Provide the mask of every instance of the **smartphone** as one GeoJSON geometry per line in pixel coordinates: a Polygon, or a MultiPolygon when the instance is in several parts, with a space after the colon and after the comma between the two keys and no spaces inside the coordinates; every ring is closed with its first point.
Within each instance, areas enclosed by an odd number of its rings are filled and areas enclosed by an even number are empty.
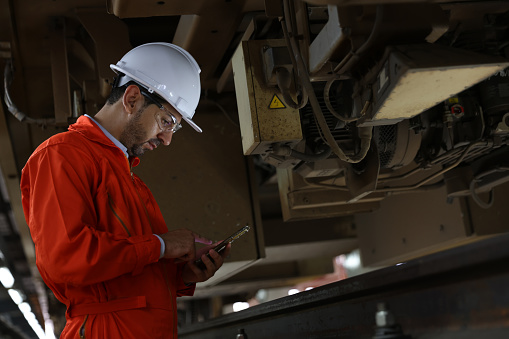
{"type": "MultiPolygon", "coordinates": [[[[213,248],[217,253],[221,254],[221,252],[225,250],[226,246],[234,241],[239,238],[250,230],[250,226],[246,225],[234,233],[219,244],[213,248]]],[[[201,258],[197,260],[196,259],[195,263],[198,267],[204,270],[206,269],[206,268],[201,259],[201,258]]],[[[211,261],[213,261],[213,260],[207,252],[207,254],[206,254],[211,261]]]]}

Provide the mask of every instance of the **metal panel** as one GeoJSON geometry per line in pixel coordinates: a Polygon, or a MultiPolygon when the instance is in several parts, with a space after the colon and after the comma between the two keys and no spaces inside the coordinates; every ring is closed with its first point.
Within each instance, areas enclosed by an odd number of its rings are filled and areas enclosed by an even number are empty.
{"type": "Polygon", "coordinates": [[[509,62],[503,58],[493,57],[443,46],[427,44],[423,45],[415,45],[399,46],[387,50],[386,56],[376,78],[373,82],[373,111],[371,115],[372,122],[366,122],[365,125],[375,125],[395,123],[415,116],[456,94],[474,85],[508,66],[509,62]]]}
{"type": "Polygon", "coordinates": [[[302,139],[302,132],[299,111],[290,107],[274,108],[269,108],[276,95],[281,101],[282,95],[276,87],[267,87],[263,68],[262,53],[264,48],[275,47],[285,47],[284,40],[264,40],[262,41],[246,41],[241,44],[235,53],[233,59],[233,66],[239,116],[244,154],[259,154],[266,153],[273,143],[280,142],[294,145],[302,139]]]}
{"type": "Polygon", "coordinates": [[[241,154],[239,130],[218,112],[204,112],[199,108],[194,119],[203,129],[204,133],[197,133],[187,125],[174,136],[170,147],[149,152],[142,157],[140,165],[134,169],[151,190],[158,203],[169,229],[187,228],[213,240],[221,240],[228,236],[245,224],[252,226],[252,230],[234,242],[231,254],[226,263],[216,275],[204,285],[214,284],[247,267],[263,256],[263,234],[257,218],[258,205],[253,199],[248,160],[241,154]]]}
{"type": "MultiPolygon", "coordinates": [[[[494,188],[493,203],[492,208],[485,209],[481,207],[469,196],[467,200],[469,213],[472,220],[472,225],[474,232],[478,235],[491,235],[499,233],[508,232],[509,230],[509,210],[507,207],[507,202],[509,198],[509,183],[494,188]]],[[[489,201],[489,193],[479,194],[479,198],[485,201],[489,201]]]]}
{"type": "Polygon", "coordinates": [[[364,265],[371,266],[391,265],[440,250],[468,240],[470,234],[469,229],[465,225],[464,214],[458,199],[448,204],[445,187],[427,192],[411,193],[389,196],[381,202],[379,210],[369,214],[359,214],[355,216],[358,233],[362,261],[364,265]]]}
{"type": "Polygon", "coordinates": [[[311,74],[312,74],[320,70],[323,66],[330,58],[337,48],[347,40],[346,35],[344,34],[340,25],[337,6],[328,5],[329,20],[328,21],[309,47],[309,69],[311,74]]]}
{"type": "Polygon", "coordinates": [[[302,177],[294,172],[290,169],[277,169],[279,191],[283,217],[284,221],[290,221],[308,219],[327,218],[350,215],[363,212],[369,212],[377,209],[380,205],[379,201],[385,197],[385,193],[375,192],[353,203],[348,203],[353,197],[346,187],[341,187],[338,181],[338,188],[330,188],[307,184],[302,177]]]}

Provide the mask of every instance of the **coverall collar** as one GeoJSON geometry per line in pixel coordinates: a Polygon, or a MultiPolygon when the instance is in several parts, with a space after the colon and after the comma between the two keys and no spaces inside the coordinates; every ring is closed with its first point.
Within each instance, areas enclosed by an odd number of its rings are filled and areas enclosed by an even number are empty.
{"type": "Polygon", "coordinates": [[[95,123],[101,130],[104,134],[106,136],[119,148],[121,149],[126,157],[127,158],[129,158],[127,151],[127,148],[119,141],[108,131],[94,119],[90,116],[87,114],[84,115],[87,117],[95,123]]]}
{"type": "MultiPolygon", "coordinates": [[[[126,152],[104,133],[100,125],[96,122],[89,116],[80,116],[77,121],[73,124],[69,126],[69,131],[73,131],[81,134],[88,139],[92,141],[97,142],[110,147],[113,147],[122,151],[124,156],[128,159],[132,167],[136,167],[140,161],[138,157],[133,157],[129,158],[126,152]]],[[[125,149],[125,145],[119,144],[122,145],[125,149]]],[[[113,136],[112,138],[116,140],[113,136]]]]}

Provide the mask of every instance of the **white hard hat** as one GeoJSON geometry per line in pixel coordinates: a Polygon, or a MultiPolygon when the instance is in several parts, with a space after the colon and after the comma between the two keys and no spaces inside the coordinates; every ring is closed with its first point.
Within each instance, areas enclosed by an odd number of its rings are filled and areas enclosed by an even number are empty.
{"type": "Polygon", "coordinates": [[[123,57],[116,65],[110,65],[111,69],[117,73],[123,74],[117,86],[121,86],[133,80],[143,86],[151,93],[156,93],[170,104],[182,115],[183,119],[193,127],[198,133],[203,131],[192,121],[200,96],[201,87],[199,74],[201,70],[193,57],[186,51],[180,47],[169,43],[157,42],[138,46],[127,53],[123,57]]]}

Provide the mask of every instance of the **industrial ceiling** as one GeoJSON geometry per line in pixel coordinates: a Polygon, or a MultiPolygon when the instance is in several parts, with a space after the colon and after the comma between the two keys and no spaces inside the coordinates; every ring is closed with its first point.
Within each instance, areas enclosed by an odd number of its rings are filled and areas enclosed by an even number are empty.
{"type": "Polygon", "coordinates": [[[212,280],[198,286],[195,297],[181,302],[183,313],[206,300],[251,298],[259,289],[293,286],[325,277],[334,271],[334,257],[359,249],[364,266],[370,268],[385,266],[508,231],[504,201],[508,194],[509,87],[509,5],[506,1],[320,0],[200,0],[194,1],[62,0],[0,0],[0,67],[3,71],[2,102],[0,109],[0,267],[8,268],[14,279],[13,285],[0,288],[0,338],[36,338],[32,324],[47,326],[52,321],[56,336],[63,326],[65,309],[45,286],[37,271],[34,247],[22,212],[19,182],[22,168],[35,148],[49,136],[62,132],[82,114],[94,115],[104,103],[114,77],[109,65],[117,62],[130,48],[153,41],[171,42],[188,50],[201,66],[202,93],[195,119],[205,132],[199,135],[186,125],[168,148],[145,155],[137,172],[153,192],[170,229],[188,227],[217,240],[248,223],[254,230],[234,244],[230,259],[212,280]],[[20,291],[19,308],[7,290],[20,291]]]}

